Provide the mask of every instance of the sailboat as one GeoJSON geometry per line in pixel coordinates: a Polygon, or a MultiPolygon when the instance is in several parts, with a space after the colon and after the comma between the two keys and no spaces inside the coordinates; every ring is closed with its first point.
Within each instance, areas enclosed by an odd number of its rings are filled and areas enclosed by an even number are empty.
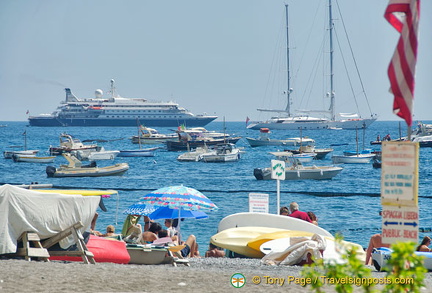
{"type": "Polygon", "coordinates": [[[371,151],[365,151],[361,152],[359,151],[358,138],[358,131],[356,128],[356,151],[353,155],[349,152],[344,153],[343,155],[336,155],[332,156],[332,160],[334,164],[348,163],[349,164],[366,164],[370,163],[372,159],[376,156],[375,154],[370,152],[371,151]]]}
{"type": "Polygon", "coordinates": [[[138,133],[137,137],[138,139],[139,149],[125,150],[120,150],[118,154],[118,157],[154,157],[154,151],[160,148],[158,147],[147,148],[143,149],[141,143],[140,128],[141,130],[139,121],[137,121],[138,125],[138,133]]]}
{"type": "Polygon", "coordinates": [[[290,86],[289,49],[288,14],[288,5],[285,4],[286,23],[287,65],[287,88],[285,92],[287,99],[286,108],[282,110],[262,109],[258,109],[258,111],[267,112],[274,112],[279,113],[279,116],[273,117],[268,120],[259,122],[251,122],[246,128],[258,130],[262,128],[290,130],[307,129],[347,129],[366,128],[376,120],[377,116],[372,113],[370,118],[363,118],[359,115],[354,113],[339,113],[340,119],[336,119],[335,106],[335,95],[333,77],[333,31],[334,27],[332,15],[332,0],[329,0],[329,25],[330,39],[329,43],[330,47],[330,92],[327,94],[330,98],[330,106],[328,111],[301,111],[305,113],[317,112],[322,113],[327,117],[312,117],[306,114],[297,114],[293,115],[290,108],[291,104],[291,94],[293,90],[290,86]]]}

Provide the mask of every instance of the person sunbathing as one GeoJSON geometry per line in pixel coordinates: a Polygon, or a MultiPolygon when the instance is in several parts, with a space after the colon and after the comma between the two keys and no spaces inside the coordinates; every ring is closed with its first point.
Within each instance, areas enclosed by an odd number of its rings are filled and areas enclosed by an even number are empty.
{"type": "Polygon", "coordinates": [[[181,251],[180,250],[182,257],[199,257],[198,245],[196,241],[196,237],[193,235],[189,235],[189,237],[185,240],[187,241],[181,241],[181,244],[179,243],[177,235],[173,236],[174,237],[169,237],[168,231],[164,229],[160,229],[162,230],[159,230],[157,235],[158,239],[152,241],[160,244],[185,245],[185,249],[184,247],[181,251]]]}
{"type": "Polygon", "coordinates": [[[389,246],[391,245],[382,243],[382,238],[381,234],[375,234],[371,236],[369,243],[369,245],[366,251],[366,258],[365,263],[366,265],[370,265],[372,264],[371,260],[372,256],[372,252],[374,248],[387,247],[391,247],[389,246]]]}
{"type": "Polygon", "coordinates": [[[417,248],[416,251],[427,252],[431,252],[431,248],[430,250],[429,245],[431,245],[431,238],[429,236],[425,236],[420,244],[417,248]]]}
{"type": "Polygon", "coordinates": [[[211,242],[209,245],[209,249],[206,251],[205,256],[206,257],[223,257],[225,256],[225,252],[226,251],[222,250],[213,244],[211,242]]]}

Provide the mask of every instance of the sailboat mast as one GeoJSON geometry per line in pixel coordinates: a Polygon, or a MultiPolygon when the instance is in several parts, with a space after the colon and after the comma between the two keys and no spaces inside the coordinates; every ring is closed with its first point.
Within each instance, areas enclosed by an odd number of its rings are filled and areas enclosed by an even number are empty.
{"type": "Polygon", "coordinates": [[[334,83],[333,79],[334,75],[333,70],[333,55],[334,51],[333,46],[333,29],[334,27],[332,15],[332,2],[333,1],[329,0],[329,36],[330,56],[330,104],[331,120],[336,120],[335,113],[335,104],[334,83]]]}
{"type": "Polygon", "coordinates": [[[288,15],[288,4],[285,4],[286,24],[286,47],[287,69],[287,88],[286,92],[287,98],[287,102],[286,111],[289,118],[291,116],[290,109],[290,103],[291,105],[290,97],[291,91],[292,91],[290,87],[290,77],[289,50],[289,34],[288,15]]]}

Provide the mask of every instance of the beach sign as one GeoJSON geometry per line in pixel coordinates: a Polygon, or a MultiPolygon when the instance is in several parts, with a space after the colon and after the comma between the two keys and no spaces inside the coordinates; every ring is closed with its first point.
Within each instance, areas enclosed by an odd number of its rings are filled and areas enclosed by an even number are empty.
{"type": "Polygon", "coordinates": [[[271,160],[271,172],[272,170],[271,177],[272,179],[281,180],[285,180],[285,162],[280,160],[271,160]]]}
{"type": "Polygon", "coordinates": [[[408,142],[383,142],[382,147],[382,163],[381,186],[381,204],[384,205],[409,206],[418,206],[418,175],[419,147],[418,143],[408,142]]]}
{"type": "Polygon", "coordinates": [[[249,193],[249,212],[254,213],[269,213],[269,194],[259,193],[249,193]]]}
{"type": "Polygon", "coordinates": [[[411,142],[383,142],[382,149],[381,197],[382,211],[382,242],[385,244],[391,244],[400,241],[413,241],[417,243],[418,239],[419,227],[418,190],[418,176],[419,144],[411,142]]]}
{"type": "Polygon", "coordinates": [[[279,214],[280,210],[280,180],[285,180],[285,163],[284,161],[276,160],[271,160],[271,178],[276,180],[277,184],[277,207],[276,214],[279,214]]]}
{"type": "Polygon", "coordinates": [[[412,241],[416,243],[418,242],[419,224],[419,216],[418,207],[414,207],[402,206],[398,207],[392,206],[383,206],[382,215],[382,242],[385,244],[390,244],[394,243],[398,241],[412,241]]]}

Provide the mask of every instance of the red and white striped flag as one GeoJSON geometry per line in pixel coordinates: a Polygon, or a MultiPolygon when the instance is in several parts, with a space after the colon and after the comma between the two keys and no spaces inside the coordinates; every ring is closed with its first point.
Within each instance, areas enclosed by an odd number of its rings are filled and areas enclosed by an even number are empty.
{"type": "Polygon", "coordinates": [[[393,110],[395,114],[404,119],[409,127],[412,125],[412,112],[414,95],[415,73],[415,69],[417,56],[418,34],[418,25],[420,14],[420,0],[390,0],[384,16],[387,20],[397,31],[401,33],[397,46],[388,69],[388,74],[391,86],[391,91],[394,96],[393,110]]]}

